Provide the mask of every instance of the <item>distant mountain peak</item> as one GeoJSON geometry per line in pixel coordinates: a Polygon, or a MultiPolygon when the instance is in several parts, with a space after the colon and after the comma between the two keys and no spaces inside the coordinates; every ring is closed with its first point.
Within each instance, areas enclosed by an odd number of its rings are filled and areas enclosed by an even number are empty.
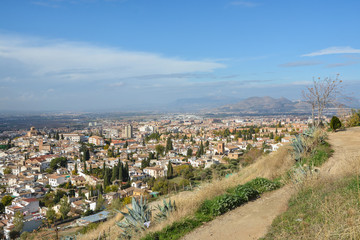
{"type": "Polygon", "coordinates": [[[261,114],[296,113],[308,113],[310,109],[308,104],[304,102],[294,102],[284,97],[274,98],[269,96],[259,97],[250,97],[239,102],[238,103],[225,105],[216,109],[216,111],[221,112],[233,112],[244,113],[261,114]]]}

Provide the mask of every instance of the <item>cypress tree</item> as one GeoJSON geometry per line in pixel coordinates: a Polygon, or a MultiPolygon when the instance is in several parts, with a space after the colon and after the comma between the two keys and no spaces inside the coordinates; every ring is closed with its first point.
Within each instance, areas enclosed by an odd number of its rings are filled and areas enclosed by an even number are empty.
{"type": "Polygon", "coordinates": [[[166,152],[167,152],[174,149],[173,148],[171,137],[168,137],[167,139],[166,148],[166,152]]]}
{"type": "Polygon", "coordinates": [[[110,183],[108,173],[108,171],[106,167],[104,178],[103,177],[104,183],[104,189],[111,184],[108,183],[110,183]]]}
{"type": "Polygon", "coordinates": [[[170,160],[168,163],[168,167],[167,176],[169,179],[173,177],[173,168],[170,160]]]}
{"type": "Polygon", "coordinates": [[[78,172],[77,161],[75,164],[75,168],[74,169],[76,175],[78,172]]]}
{"type": "Polygon", "coordinates": [[[203,143],[201,140],[200,149],[200,155],[203,155],[204,153],[204,148],[203,143]]]}
{"type": "Polygon", "coordinates": [[[106,172],[106,168],[105,161],[103,162],[103,166],[102,173],[104,174],[102,174],[104,178],[106,172]]]}
{"type": "Polygon", "coordinates": [[[129,179],[129,170],[128,163],[126,162],[123,173],[123,177],[124,181],[128,181],[129,179]]]}
{"type": "Polygon", "coordinates": [[[123,176],[124,176],[123,172],[124,173],[123,165],[121,161],[120,163],[119,170],[118,179],[123,182],[124,180],[123,176]]]}
{"type": "Polygon", "coordinates": [[[112,182],[117,179],[118,179],[119,170],[118,169],[117,165],[112,168],[112,173],[111,182],[112,182]]]}

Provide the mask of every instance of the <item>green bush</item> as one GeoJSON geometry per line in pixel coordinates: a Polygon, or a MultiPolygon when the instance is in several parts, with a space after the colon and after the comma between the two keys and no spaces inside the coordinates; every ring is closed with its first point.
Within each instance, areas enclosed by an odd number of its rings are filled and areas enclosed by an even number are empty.
{"type": "Polygon", "coordinates": [[[333,116],[330,122],[330,128],[334,131],[335,131],[340,128],[341,128],[342,125],[340,119],[338,117],[334,116],[333,116]]]}
{"type": "Polygon", "coordinates": [[[225,194],[215,198],[213,201],[212,211],[211,212],[213,216],[218,216],[223,214],[237,207],[246,202],[246,198],[245,200],[242,196],[240,196],[229,194],[225,194]]]}
{"type": "Polygon", "coordinates": [[[260,194],[261,194],[267,191],[271,191],[276,189],[280,187],[280,183],[278,182],[274,182],[264,178],[255,178],[255,179],[245,184],[246,185],[248,185],[255,190],[260,194]]]}
{"type": "Polygon", "coordinates": [[[238,185],[234,190],[233,194],[234,194],[239,197],[242,198],[245,202],[253,200],[259,197],[259,193],[261,193],[252,186],[253,185],[246,183],[248,184],[242,185],[238,185]]]}

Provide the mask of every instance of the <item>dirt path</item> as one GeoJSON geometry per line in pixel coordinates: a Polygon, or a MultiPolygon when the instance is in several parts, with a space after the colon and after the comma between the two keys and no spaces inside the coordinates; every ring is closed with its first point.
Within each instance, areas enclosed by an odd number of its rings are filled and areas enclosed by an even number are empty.
{"type": "MultiPolygon", "coordinates": [[[[258,239],[264,236],[272,222],[277,216],[286,210],[288,202],[291,196],[296,191],[290,186],[286,186],[278,190],[264,194],[260,199],[249,203],[221,216],[197,229],[185,236],[182,240],[219,240],[224,239],[229,240],[236,239],[243,240],[258,239]]],[[[329,141],[335,151],[332,157],[320,168],[320,177],[328,174],[336,174],[345,173],[346,166],[349,166],[349,163],[356,163],[353,159],[360,155],[360,128],[354,128],[344,131],[329,135],[329,141]]]]}
{"type": "Polygon", "coordinates": [[[210,240],[233,239],[245,240],[246,239],[257,239],[265,235],[268,227],[272,224],[273,219],[281,213],[286,210],[287,203],[291,195],[292,189],[288,186],[275,191],[266,193],[259,199],[249,203],[221,216],[197,229],[184,237],[183,240],[210,240]]]}
{"type": "Polygon", "coordinates": [[[334,153],[332,157],[326,161],[322,167],[320,172],[323,176],[325,174],[336,175],[342,175],[348,172],[353,172],[354,168],[359,168],[360,166],[357,166],[358,160],[359,155],[360,157],[360,127],[355,127],[357,128],[352,128],[329,135],[329,142],[332,146],[334,153]]]}

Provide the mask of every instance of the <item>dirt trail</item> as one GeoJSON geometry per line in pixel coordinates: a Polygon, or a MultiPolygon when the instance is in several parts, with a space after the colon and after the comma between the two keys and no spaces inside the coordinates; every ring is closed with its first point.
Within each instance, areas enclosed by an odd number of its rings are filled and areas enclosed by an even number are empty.
{"type": "Polygon", "coordinates": [[[360,127],[355,127],[357,128],[352,128],[329,135],[329,142],[332,146],[334,153],[332,157],[322,165],[320,173],[323,175],[329,174],[332,175],[340,175],[346,174],[350,169],[353,173],[353,169],[348,168],[355,167],[359,168],[360,167],[355,165],[357,165],[357,159],[360,155],[360,127]]]}
{"type": "Polygon", "coordinates": [[[183,238],[183,240],[210,240],[233,239],[245,240],[246,239],[257,239],[265,235],[268,227],[270,226],[274,218],[281,213],[286,210],[288,201],[291,196],[292,189],[288,186],[275,191],[266,193],[259,199],[249,203],[223,215],[195,230],[183,238]]]}
{"type": "MultiPolygon", "coordinates": [[[[290,186],[286,186],[278,190],[264,194],[260,199],[249,203],[223,215],[195,230],[181,239],[184,240],[219,240],[223,239],[232,240],[232,239],[247,240],[259,239],[265,235],[272,222],[276,217],[287,209],[288,202],[291,196],[296,191],[290,186]]],[[[329,134],[329,141],[335,151],[333,155],[320,169],[320,176],[325,176],[324,174],[336,174],[341,173],[344,168],[344,164],[348,164],[355,156],[360,156],[360,128],[352,128],[345,131],[329,134]]]]}

